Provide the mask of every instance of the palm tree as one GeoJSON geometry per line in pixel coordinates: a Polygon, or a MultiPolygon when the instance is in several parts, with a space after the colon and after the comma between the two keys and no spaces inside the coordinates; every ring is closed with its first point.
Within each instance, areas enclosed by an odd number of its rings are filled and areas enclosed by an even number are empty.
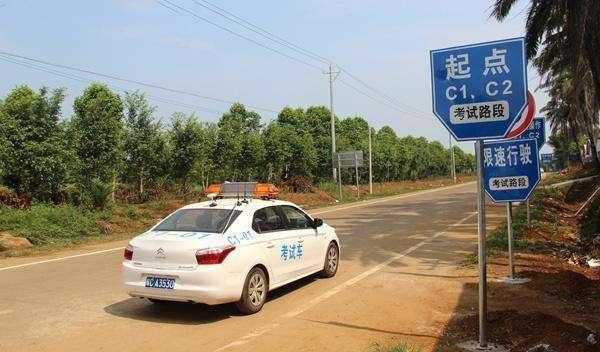
{"type": "MultiPolygon", "coordinates": [[[[554,131],[560,130],[576,142],[578,135],[584,135],[589,139],[595,166],[600,170],[600,162],[598,158],[594,131],[597,125],[600,106],[600,55],[597,54],[600,49],[600,0],[531,0],[526,20],[526,47],[527,57],[532,60],[534,65],[545,78],[540,88],[547,89],[552,100],[541,110],[546,112],[554,131]]],[[[496,0],[491,14],[500,21],[504,20],[518,0],[496,0]]]]}
{"type": "MultiPolygon", "coordinates": [[[[562,31],[566,41],[565,45],[568,51],[563,53],[575,66],[578,58],[583,57],[587,62],[591,71],[594,89],[597,93],[596,99],[600,99],[600,50],[600,1],[594,0],[531,0],[527,15],[526,28],[527,57],[533,60],[545,38],[551,37],[558,31],[562,31]]],[[[501,21],[505,20],[518,0],[495,0],[492,12],[492,16],[501,21]]]]}

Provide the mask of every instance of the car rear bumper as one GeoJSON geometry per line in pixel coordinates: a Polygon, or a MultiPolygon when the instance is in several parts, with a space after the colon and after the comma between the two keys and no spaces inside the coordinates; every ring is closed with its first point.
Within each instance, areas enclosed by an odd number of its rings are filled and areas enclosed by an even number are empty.
{"type": "Polygon", "coordinates": [[[199,266],[192,269],[180,270],[168,270],[136,266],[131,262],[123,262],[122,271],[124,288],[130,296],[175,301],[186,301],[207,304],[211,305],[238,301],[241,297],[243,282],[239,274],[228,273],[219,265],[213,265],[199,266]],[[175,278],[175,285],[173,289],[165,289],[144,287],[147,276],[175,278]]]}

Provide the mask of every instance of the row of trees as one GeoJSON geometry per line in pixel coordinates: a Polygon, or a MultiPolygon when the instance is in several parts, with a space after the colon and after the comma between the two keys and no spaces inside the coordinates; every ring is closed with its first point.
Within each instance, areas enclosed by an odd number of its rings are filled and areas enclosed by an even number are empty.
{"type": "MultiPolygon", "coordinates": [[[[302,176],[316,182],[330,178],[331,162],[330,114],[328,108],[317,106],[305,109],[285,107],[275,120],[263,125],[260,114],[247,110],[242,104],[235,104],[215,123],[201,121],[193,114],[174,113],[168,125],[156,118],[156,112],[142,93],[136,92],[119,96],[104,85],[96,83],[89,85],[74,101],[72,118],[61,120],[61,109],[66,90],[42,88],[37,92],[26,86],[17,86],[0,103],[0,182],[20,194],[39,201],[69,202],[102,206],[113,196],[117,187],[127,187],[142,197],[153,189],[168,186],[185,191],[194,186],[227,180],[265,180],[279,183],[292,176],[302,176]]],[[[399,138],[389,126],[372,132],[374,180],[381,181],[412,179],[449,174],[449,150],[439,143],[412,137],[399,138]]],[[[336,120],[338,150],[367,150],[369,124],[359,116],[336,120]]],[[[473,156],[454,148],[458,172],[471,172],[474,164],[473,156]]],[[[366,169],[361,178],[366,180],[366,169]]]]}
{"type": "MultiPolygon", "coordinates": [[[[552,134],[557,136],[550,140],[562,161],[569,162],[571,150],[576,149],[575,157],[581,161],[583,145],[588,144],[591,150],[590,154],[595,167],[600,171],[600,165],[596,143],[598,136],[600,112],[600,50],[600,0],[563,0],[543,1],[531,0],[528,9],[526,25],[526,34],[527,56],[543,77],[540,88],[548,92],[550,100],[542,110],[551,124],[552,134]]],[[[493,15],[500,21],[507,19],[517,0],[494,0],[493,15]]]]}

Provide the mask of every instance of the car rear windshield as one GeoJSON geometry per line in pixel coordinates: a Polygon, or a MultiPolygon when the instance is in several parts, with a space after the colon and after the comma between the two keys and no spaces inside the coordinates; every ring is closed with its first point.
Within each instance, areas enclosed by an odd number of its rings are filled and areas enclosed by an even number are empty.
{"type": "Polygon", "coordinates": [[[226,226],[231,225],[242,211],[227,209],[182,209],[177,211],[162,221],[158,226],[154,228],[154,231],[184,231],[195,232],[220,233],[224,231],[226,226]]]}

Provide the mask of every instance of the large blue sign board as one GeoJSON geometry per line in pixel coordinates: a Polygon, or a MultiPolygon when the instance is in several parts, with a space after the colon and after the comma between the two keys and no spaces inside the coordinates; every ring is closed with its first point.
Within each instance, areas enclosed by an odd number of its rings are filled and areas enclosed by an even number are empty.
{"type": "Polygon", "coordinates": [[[525,201],[540,181],[540,173],[537,143],[535,139],[522,139],[520,140],[509,140],[484,143],[483,155],[484,171],[484,187],[486,192],[494,202],[525,201]]]}
{"type": "Polygon", "coordinates": [[[535,117],[530,125],[517,139],[536,139],[537,143],[538,149],[542,148],[546,141],[545,125],[545,121],[544,117],[535,117]]]}
{"type": "Polygon", "coordinates": [[[527,79],[524,37],[430,51],[433,107],[433,112],[457,140],[498,139],[502,138],[509,132],[527,104],[527,79]]]}

